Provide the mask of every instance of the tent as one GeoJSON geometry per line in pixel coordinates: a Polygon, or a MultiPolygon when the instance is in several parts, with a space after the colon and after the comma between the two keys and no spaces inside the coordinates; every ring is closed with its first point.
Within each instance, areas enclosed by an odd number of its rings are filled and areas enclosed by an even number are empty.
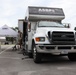
{"type": "Polygon", "coordinates": [[[18,36],[18,32],[15,31],[6,25],[5,25],[1,27],[0,30],[0,37],[17,37],[18,36]]]}
{"type": "MultiPolygon", "coordinates": [[[[18,37],[18,32],[15,31],[6,25],[5,25],[1,27],[0,30],[0,37],[18,37]]],[[[1,48],[1,40],[0,42],[0,50],[1,48]]]]}

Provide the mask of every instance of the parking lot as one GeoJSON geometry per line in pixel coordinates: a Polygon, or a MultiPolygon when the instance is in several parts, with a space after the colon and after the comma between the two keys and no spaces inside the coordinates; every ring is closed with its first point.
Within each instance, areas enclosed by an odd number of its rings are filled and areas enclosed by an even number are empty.
{"type": "Polygon", "coordinates": [[[0,50],[0,75],[76,75],[76,62],[74,62],[68,61],[70,60],[66,57],[47,57],[50,59],[45,59],[41,62],[43,63],[37,64],[32,61],[34,60],[27,57],[29,56],[23,56],[23,55],[18,52],[20,51],[13,51],[12,49],[13,45],[4,45],[6,46],[3,45],[1,46],[2,50],[0,50]]]}

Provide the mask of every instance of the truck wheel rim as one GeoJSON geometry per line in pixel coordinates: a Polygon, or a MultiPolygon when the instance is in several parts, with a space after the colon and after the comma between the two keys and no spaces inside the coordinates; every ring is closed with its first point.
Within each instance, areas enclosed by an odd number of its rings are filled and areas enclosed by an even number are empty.
{"type": "Polygon", "coordinates": [[[36,59],[36,47],[35,48],[34,46],[33,51],[34,49],[33,58],[36,59]]]}

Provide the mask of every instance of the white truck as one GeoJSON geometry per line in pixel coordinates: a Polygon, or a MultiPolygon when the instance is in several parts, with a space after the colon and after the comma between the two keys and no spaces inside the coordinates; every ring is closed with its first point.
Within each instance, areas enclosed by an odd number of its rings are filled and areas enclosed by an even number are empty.
{"type": "Polygon", "coordinates": [[[37,63],[41,62],[42,58],[42,56],[46,54],[59,55],[67,55],[70,60],[72,61],[76,61],[76,35],[75,31],[70,28],[69,24],[66,25],[62,24],[62,21],[65,17],[64,13],[62,9],[63,8],[57,8],[41,7],[33,7],[29,6],[28,9],[24,22],[25,28],[24,34],[25,33],[27,34],[24,36],[25,40],[25,49],[28,53],[29,57],[33,57],[34,62],[37,63]]]}

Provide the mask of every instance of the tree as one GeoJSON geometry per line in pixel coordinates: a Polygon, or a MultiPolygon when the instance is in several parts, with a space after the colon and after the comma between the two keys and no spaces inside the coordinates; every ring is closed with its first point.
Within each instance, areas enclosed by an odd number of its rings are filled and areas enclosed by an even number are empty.
{"type": "Polygon", "coordinates": [[[16,30],[14,31],[18,30],[18,27],[13,28],[15,27],[11,27],[11,29],[16,30]]]}
{"type": "Polygon", "coordinates": [[[18,27],[15,27],[16,30],[18,30],[18,27]]]}

